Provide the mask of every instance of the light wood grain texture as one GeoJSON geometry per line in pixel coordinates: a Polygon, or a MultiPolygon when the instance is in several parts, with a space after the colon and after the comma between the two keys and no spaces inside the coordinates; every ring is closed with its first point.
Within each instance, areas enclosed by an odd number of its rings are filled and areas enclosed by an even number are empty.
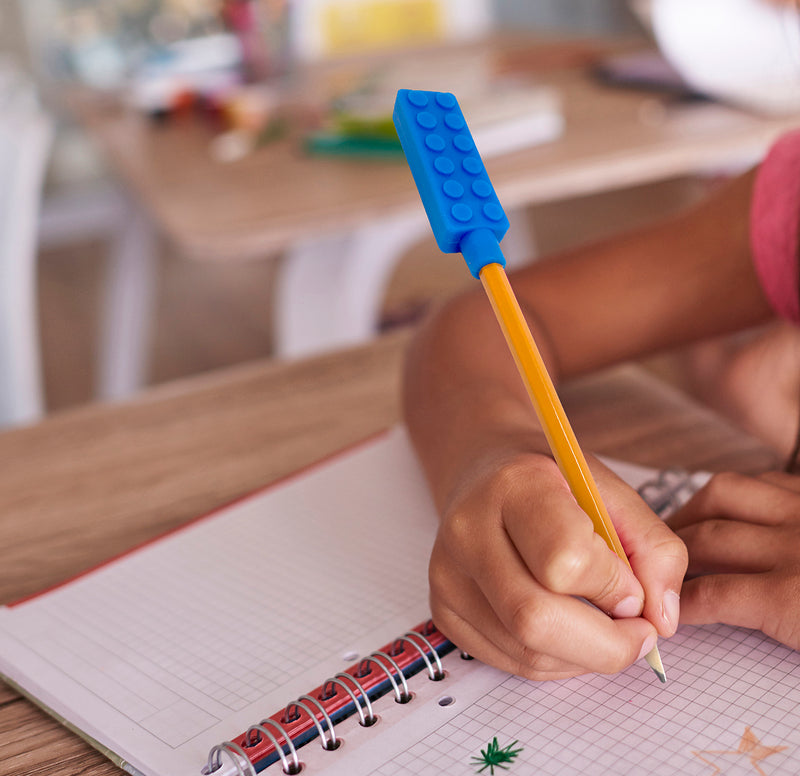
{"type": "Polygon", "coordinates": [[[60,724],[32,704],[19,700],[11,706],[0,706],[0,773],[25,775],[57,773],[79,776],[106,776],[112,774],[118,776],[123,772],[101,756],[79,737],[68,733],[60,724]],[[13,713],[6,713],[10,708],[13,713]]]}
{"type": "Polygon", "coordinates": [[[397,375],[402,339],[390,338],[378,348],[284,366],[276,362],[237,368],[220,374],[166,385],[122,406],[100,405],[58,415],[38,426],[0,434],[0,544],[4,549],[4,562],[0,568],[0,601],[6,602],[55,583],[195,516],[292,472],[393,422],[397,417],[397,375]]]}
{"type": "MultiPolygon", "coordinates": [[[[51,586],[190,519],[290,473],[398,421],[399,374],[406,335],[395,335],[360,349],[289,365],[266,362],[162,386],[127,404],[91,407],[57,415],[38,426],[0,433],[0,547],[4,548],[0,570],[0,602],[8,602],[51,586]]],[[[757,471],[776,464],[775,456],[761,445],[635,367],[625,367],[573,384],[562,392],[566,409],[584,448],[651,465],[678,464],[693,468],[757,471]]],[[[120,773],[116,767],[4,685],[0,684],[0,776],[103,776],[120,773]]]]}
{"type": "MultiPolygon", "coordinates": [[[[303,153],[295,138],[284,139],[232,164],[213,161],[209,152],[212,130],[198,121],[180,120],[155,128],[134,111],[98,105],[96,101],[74,100],[72,108],[117,175],[184,255],[202,259],[256,258],[283,249],[300,238],[344,231],[381,217],[400,215],[422,207],[405,162],[312,157],[303,153]]],[[[651,94],[602,86],[587,72],[586,64],[601,51],[611,49],[610,42],[548,43],[530,37],[494,40],[486,44],[493,57],[530,69],[533,81],[554,86],[562,97],[567,129],[559,140],[487,160],[487,168],[500,199],[506,208],[547,202],[659,180],[754,160],[777,135],[796,125],[800,117],[765,118],[718,104],[667,104],[651,94]]]]}

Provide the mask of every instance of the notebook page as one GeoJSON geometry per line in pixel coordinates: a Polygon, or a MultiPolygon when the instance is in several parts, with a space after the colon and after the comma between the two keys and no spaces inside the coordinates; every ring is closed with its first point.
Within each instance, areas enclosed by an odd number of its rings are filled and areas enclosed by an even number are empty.
{"type": "Polygon", "coordinates": [[[449,677],[438,684],[414,677],[414,712],[404,715],[382,706],[387,715],[381,733],[341,728],[348,745],[332,753],[314,747],[304,755],[308,776],[442,776],[478,773],[485,752],[496,736],[499,749],[519,750],[512,761],[494,773],[546,776],[618,776],[622,774],[725,776],[796,776],[800,767],[800,655],[756,632],[720,626],[681,627],[675,637],[658,644],[669,676],[666,686],[657,681],[648,667],[641,662],[614,676],[594,675],[556,682],[534,683],[450,655],[443,661],[449,677]],[[441,706],[439,700],[453,698],[453,704],[441,706]]]}
{"type": "MultiPolygon", "coordinates": [[[[752,633],[752,652],[733,669],[735,650],[721,650],[716,657],[718,673],[729,670],[729,675],[717,682],[708,669],[708,658],[692,663],[704,651],[703,642],[727,645],[727,631],[733,644],[748,634],[721,626],[723,642],[699,628],[699,643],[661,653],[690,665],[683,680],[694,707],[676,715],[684,702],[681,672],[670,671],[670,691],[678,698],[665,698],[649,667],[641,663],[618,676],[575,679],[572,683],[531,683],[474,661],[463,661],[453,653],[444,659],[447,681],[433,684],[422,675],[413,678],[414,703],[402,707],[386,701],[379,705],[381,728],[361,730],[354,718],[337,725],[337,735],[348,744],[332,754],[313,744],[300,751],[306,772],[323,776],[405,776],[474,773],[485,763],[475,761],[497,735],[503,743],[520,749],[511,772],[523,774],[597,774],[641,773],[667,774],[696,772],[673,768],[676,757],[698,729],[706,730],[710,712],[705,705],[719,700],[719,692],[730,689],[731,676],[744,679],[743,700],[727,717],[733,727],[750,699],[762,691],[747,683],[753,661],[761,662],[764,642],[790,659],[774,676],[759,675],[760,688],[773,681],[770,703],[784,693],[799,696],[793,685],[790,672],[796,663],[794,652],[752,633]],[[602,724],[608,730],[618,725],[617,737],[607,736],[601,749],[581,758],[575,755],[599,739],[593,732],[577,743],[570,743],[578,729],[602,724]],[[662,730],[650,735],[640,718],[649,712],[653,717],[652,725],[661,725],[665,719],[680,721],[665,737],[662,730]],[[549,767],[545,767],[538,749],[523,756],[523,741],[549,741],[549,767]],[[609,709],[618,707],[623,711],[609,727],[609,709]],[[536,693],[549,700],[539,708],[534,706],[536,693]],[[652,708],[631,702],[633,692],[641,702],[652,703],[652,708]],[[713,691],[700,696],[695,691],[699,686],[713,691]],[[638,734],[630,734],[633,719],[638,734]],[[638,768],[647,760],[644,771],[638,768]]],[[[672,512],[710,479],[708,472],[662,471],[605,457],[603,461],[633,487],[672,512]]],[[[701,755],[748,761],[746,752],[711,753],[698,752],[696,756],[702,767],[701,755]]],[[[795,699],[787,697],[778,707],[789,708],[795,699]]],[[[782,735],[792,728],[793,720],[784,723],[782,735]]],[[[672,647],[689,631],[683,628],[672,647]]],[[[278,763],[267,771],[280,773],[278,763]]],[[[770,709],[765,716],[784,713],[770,709]]],[[[507,772],[498,765],[497,772],[507,772]]]]}
{"type": "MultiPolygon", "coordinates": [[[[673,638],[660,640],[659,647],[669,678],[663,686],[642,661],[615,676],[594,675],[556,682],[533,683],[452,654],[443,659],[448,678],[439,684],[414,677],[415,702],[408,707],[382,706],[383,728],[379,735],[359,730],[352,720],[339,726],[349,745],[331,753],[314,746],[302,752],[308,776],[441,776],[476,773],[486,762],[485,754],[496,736],[498,748],[516,752],[511,761],[495,766],[496,773],[572,776],[616,776],[629,773],[657,776],[725,774],[729,776],[797,776],[800,766],[800,654],[754,631],[719,625],[699,627],[682,626],[673,638]]],[[[606,458],[604,462],[636,489],[648,485],[648,494],[680,486],[675,508],[709,480],[709,473],[662,472],[606,458]]]]}
{"type": "Polygon", "coordinates": [[[0,671],[148,776],[197,776],[212,745],[233,737],[328,677],[427,618],[427,562],[436,524],[433,507],[404,433],[398,430],[277,487],[246,500],[41,597],[0,612],[0,671]]]}

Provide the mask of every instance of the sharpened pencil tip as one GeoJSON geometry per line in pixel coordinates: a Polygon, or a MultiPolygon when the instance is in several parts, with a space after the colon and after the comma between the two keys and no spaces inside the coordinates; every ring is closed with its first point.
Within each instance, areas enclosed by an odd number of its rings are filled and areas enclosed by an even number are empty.
{"type": "Polygon", "coordinates": [[[652,650],[644,658],[664,685],[666,682],[666,675],[659,651],[657,646],[654,646],[652,650]]]}

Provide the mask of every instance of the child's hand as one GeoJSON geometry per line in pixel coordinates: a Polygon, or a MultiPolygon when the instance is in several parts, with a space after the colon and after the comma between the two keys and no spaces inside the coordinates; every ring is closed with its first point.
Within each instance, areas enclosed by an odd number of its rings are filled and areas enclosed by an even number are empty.
{"type": "Polygon", "coordinates": [[[534,679],[556,679],[588,672],[612,673],[620,671],[651,650],[657,633],[671,636],[678,624],[678,592],[687,565],[684,544],[645,506],[637,494],[602,465],[590,462],[599,487],[636,576],[593,530],[592,523],[576,503],[554,462],[549,457],[532,453],[508,453],[503,460],[496,454],[464,471],[445,510],[430,562],[431,607],[436,625],[463,650],[506,671],[534,679]],[[574,596],[591,600],[599,609],[587,605],[574,596]]]}
{"type": "Polygon", "coordinates": [[[783,473],[772,473],[756,478],[727,473],[716,476],[683,508],[667,521],[687,544],[690,560],[688,574],[692,579],[684,583],[681,598],[681,622],[692,624],[720,622],[761,630],[769,636],[795,649],[800,649],[800,478],[783,473]]]}

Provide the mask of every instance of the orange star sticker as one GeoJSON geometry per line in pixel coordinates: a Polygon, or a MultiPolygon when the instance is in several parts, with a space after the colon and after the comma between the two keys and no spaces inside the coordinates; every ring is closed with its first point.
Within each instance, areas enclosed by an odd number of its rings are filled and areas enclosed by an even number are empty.
{"type": "Polygon", "coordinates": [[[691,753],[707,764],[714,768],[713,776],[717,776],[723,772],[721,767],[712,760],[703,755],[715,756],[747,756],[755,772],[761,776],[768,776],[758,763],[774,754],[786,750],[787,746],[764,746],[748,725],[736,750],[707,750],[695,751],[691,753]]]}

